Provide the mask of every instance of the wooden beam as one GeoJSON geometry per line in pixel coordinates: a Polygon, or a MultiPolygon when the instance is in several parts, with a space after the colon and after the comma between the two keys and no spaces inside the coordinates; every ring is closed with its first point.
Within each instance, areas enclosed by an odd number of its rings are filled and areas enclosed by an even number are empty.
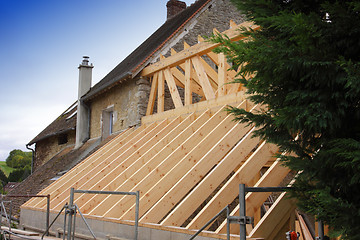
{"type": "Polygon", "coordinates": [[[205,94],[205,96],[207,100],[215,98],[215,94],[212,88],[207,75],[203,66],[201,63],[200,58],[199,56],[196,56],[191,59],[191,60],[195,69],[195,70],[200,82],[200,84],[205,94]]]}
{"type": "Polygon", "coordinates": [[[171,73],[169,68],[168,68],[164,70],[165,78],[171,95],[175,108],[178,108],[183,106],[183,104],[180,95],[176,86],[174,78],[172,74],[171,73]]]}
{"type": "MultiPolygon", "coordinates": [[[[162,61],[153,64],[143,69],[141,76],[148,76],[153,74],[158,71],[168,67],[173,67],[185,62],[186,59],[191,58],[197,55],[203,55],[208,52],[220,45],[219,43],[202,42],[180,52],[177,55],[171,56],[162,61]]],[[[244,37],[240,36],[240,32],[236,29],[230,29],[222,33],[227,35],[227,36],[234,41],[244,39],[244,37]]],[[[248,28],[250,27],[255,30],[259,29],[259,27],[250,22],[246,22],[239,25],[240,28],[242,26],[248,28]]]]}
{"type": "MultiPolygon", "coordinates": [[[[278,186],[290,171],[290,169],[283,166],[278,158],[269,169],[265,173],[253,187],[259,187],[278,186]]],[[[254,216],[255,212],[259,209],[262,203],[267,199],[270,193],[248,193],[246,196],[246,214],[249,216],[254,216]]],[[[216,232],[222,232],[226,231],[226,222],[223,222],[216,232]]],[[[236,206],[231,213],[232,216],[238,215],[239,210],[239,206],[236,206]]],[[[240,229],[235,228],[232,232],[234,234],[238,234],[240,229]]]]}
{"type": "MultiPolygon", "coordinates": [[[[171,72],[174,77],[180,82],[182,83],[178,86],[185,88],[185,77],[183,73],[178,69],[175,67],[173,68],[171,68],[171,72]]],[[[197,83],[192,80],[193,77],[192,72],[193,74],[193,70],[191,67],[191,91],[199,95],[200,96],[205,96],[204,93],[201,88],[197,83]]]]}
{"type": "Polygon", "coordinates": [[[191,71],[192,67],[191,66],[191,62],[189,58],[185,63],[185,105],[189,105],[192,104],[192,94],[191,71]]]}
{"type": "Polygon", "coordinates": [[[189,49],[191,47],[185,40],[184,43],[184,49],[189,49]]]}
{"type": "Polygon", "coordinates": [[[227,81],[226,73],[226,69],[225,65],[226,59],[224,54],[223,53],[219,53],[221,54],[218,54],[218,59],[219,57],[218,63],[219,61],[218,70],[218,96],[224,96],[226,93],[225,85],[227,81]]]}
{"type": "Polygon", "coordinates": [[[157,97],[158,95],[157,102],[157,113],[165,112],[164,111],[164,101],[165,85],[163,71],[160,71],[158,77],[158,92],[157,97]]]}
{"type": "Polygon", "coordinates": [[[158,73],[155,73],[153,77],[152,82],[149,98],[148,106],[147,107],[146,115],[151,115],[153,112],[155,102],[156,98],[156,95],[158,83],[158,73]]]}
{"type": "Polygon", "coordinates": [[[300,225],[303,235],[303,239],[306,240],[313,240],[313,238],[309,230],[303,217],[297,212],[296,211],[296,215],[299,221],[300,225]]]}
{"type": "Polygon", "coordinates": [[[238,188],[239,183],[246,183],[250,181],[253,177],[262,167],[266,163],[268,159],[273,157],[277,150],[277,146],[270,144],[266,144],[264,141],[249,158],[245,162],[241,167],[226,183],[216,194],[205,206],[193,219],[187,226],[186,228],[191,229],[199,229],[218,212],[224,207],[235,199],[239,192],[233,190],[238,188]]]}
{"type": "Polygon", "coordinates": [[[278,198],[269,210],[260,221],[254,228],[252,232],[249,235],[250,238],[261,238],[268,239],[269,235],[271,234],[280,228],[282,228],[280,221],[284,218],[289,218],[288,213],[289,215],[291,211],[295,211],[296,205],[294,199],[289,199],[286,192],[283,192],[278,198]]]}

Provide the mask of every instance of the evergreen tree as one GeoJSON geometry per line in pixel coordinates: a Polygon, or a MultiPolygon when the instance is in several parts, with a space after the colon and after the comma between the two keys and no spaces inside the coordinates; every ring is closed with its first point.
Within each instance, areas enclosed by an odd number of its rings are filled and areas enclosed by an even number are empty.
{"type": "Polygon", "coordinates": [[[235,114],[237,121],[251,123],[258,127],[256,134],[277,145],[284,151],[295,153],[296,157],[282,157],[285,164],[295,171],[302,171],[295,184],[293,193],[299,200],[299,206],[327,224],[345,239],[360,239],[360,61],[360,1],[348,0],[231,0],[251,20],[261,27],[258,31],[246,30],[243,35],[250,37],[251,41],[231,43],[225,36],[215,36],[213,40],[224,44],[215,51],[226,53],[235,70],[242,66],[237,79],[245,85],[252,101],[263,106],[263,110],[252,114],[241,109],[229,108],[230,113],[235,114]]]}

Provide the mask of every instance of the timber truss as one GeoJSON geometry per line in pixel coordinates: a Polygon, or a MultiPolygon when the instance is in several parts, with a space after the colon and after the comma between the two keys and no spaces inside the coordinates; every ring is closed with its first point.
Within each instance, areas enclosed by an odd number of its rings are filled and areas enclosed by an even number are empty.
{"type": "MultiPolygon", "coordinates": [[[[232,217],[238,215],[239,209],[236,202],[239,184],[258,187],[279,186],[289,174],[290,170],[284,167],[274,155],[279,150],[276,146],[265,142],[261,139],[252,137],[255,127],[235,123],[232,116],[223,111],[229,105],[253,111],[261,110],[246,100],[241,84],[225,84],[235,78],[236,72],[226,70],[230,67],[222,53],[218,55],[210,51],[218,45],[203,41],[191,47],[186,45],[184,50],[166,57],[142,70],[142,76],[151,78],[152,84],[147,114],[139,128],[131,128],[121,133],[111,141],[72,169],[62,177],[39,193],[43,195],[51,194],[51,211],[58,212],[68,200],[70,188],[89,190],[114,191],[140,191],[140,226],[192,234],[226,206],[230,204],[232,217]],[[175,109],[164,113],[164,97],[165,81],[168,86],[175,109]],[[203,98],[201,102],[194,104],[191,97],[194,92],[203,98]],[[178,89],[185,89],[182,97],[178,89]],[[157,114],[153,114],[156,101],[157,114]]],[[[296,216],[294,201],[286,197],[286,192],[276,197],[268,193],[247,193],[246,198],[246,215],[254,218],[254,225],[247,225],[247,234],[248,238],[284,239],[286,231],[290,229],[298,231],[304,238],[307,229],[301,216],[296,216]]],[[[87,218],[95,218],[127,224],[134,220],[135,205],[133,199],[96,194],[92,195],[82,194],[76,197],[76,203],[87,218]]],[[[226,218],[212,225],[202,236],[225,238],[226,226],[226,218]]],[[[46,200],[32,198],[22,208],[44,211],[46,207],[46,200]]],[[[231,22],[231,28],[224,33],[234,40],[242,39],[237,27],[231,22]]],[[[234,238],[239,238],[239,227],[233,226],[231,230],[234,238]]],[[[240,25],[250,27],[251,23],[246,22],[240,25]]]]}

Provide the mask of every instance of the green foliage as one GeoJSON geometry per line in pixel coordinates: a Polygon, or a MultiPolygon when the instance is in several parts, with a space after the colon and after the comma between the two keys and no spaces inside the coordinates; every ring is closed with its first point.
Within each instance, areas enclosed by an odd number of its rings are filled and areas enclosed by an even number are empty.
{"type": "Polygon", "coordinates": [[[22,168],[28,165],[31,165],[32,156],[32,152],[23,152],[22,150],[14,149],[16,150],[12,150],[6,160],[6,164],[10,167],[15,168],[22,168]]]}
{"type": "Polygon", "coordinates": [[[0,186],[3,187],[5,186],[8,181],[8,179],[4,172],[0,169],[0,186]]]}
{"type": "Polygon", "coordinates": [[[345,239],[360,239],[360,40],[360,1],[347,0],[231,0],[235,5],[246,14],[248,19],[252,20],[262,28],[258,31],[249,30],[242,34],[249,37],[252,41],[231,43],[225,36],[214,36],[213,41],[225,44],[216,51],[225,53],[235,69],[242,65],[237,81],[242,82],[247,88],[251,100],[264,106],[262,111],[251,113],[241,109],[229,108],[238,121],[255,124],[258,128],[256,135],[276,144],[284,151],[295,153],[297,157],[282,157],[284,162],[293,170],[302,171],[295,184],[294,196],[300,199],[300,207],[306,211],[315,215],[329,225],[345,239]],[[252,78],[246,77],[253,74],[252,78]]]}
{"type": "Polygon", "coordinates": [[[15,170],[11,172],[8,178],[8,181],[11,182],[20,182],[27,178],[31,173],[31,168],[30,166],[26,166],[23,168],[15,169],[15,170]]]}

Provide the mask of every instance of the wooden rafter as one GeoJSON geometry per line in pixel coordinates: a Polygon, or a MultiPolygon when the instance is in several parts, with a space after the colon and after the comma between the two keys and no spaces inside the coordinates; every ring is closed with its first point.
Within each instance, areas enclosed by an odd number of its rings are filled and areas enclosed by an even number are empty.
{"type": "MultiPolygon", "coordinates": [[[[211,52],[218,44],[208,42],[199,36],[198,39],[199,43],[191,47],[188,43],[184,42],[184,50],[180,52],[171,49],[171,56],[166,58],[161,55],[159,61],[143,69],[142,76],[151,77],[157,73],[158,84],[157,88],[158,92],[158,109],[157,113],[163,112],[163,89],[162,85],[163,81],[161,81],[165,73],[165,79],[170,91],[175,108],[178,108],[187,105],[192,104],[192,93],[195,93],[207,100],[237,92],[242,90],[241,84],[225,85],[229,82],[232,82],[236,74],[233,70],[227,71],[230,67],[224,55],[211,52]],[[185,89],[182,101],[176,90],[176,85],[185,89]]],[[[230,29],[222,33],[230,37],[233,41],[243,39],[239,30],[235,27],[234,22],[230,22],[230,29]]],[[[246,27],[259,28],[250,22],[245,22],[236,27],[246,27]]],[[[149,104],[147,115],[153,114],[153,106],[149,104]]],[[[154,103],[155,96],[151,95],[150,103],[154,103]]],[[[214,33],[220,33],[215,28],[214,33]]]]}

